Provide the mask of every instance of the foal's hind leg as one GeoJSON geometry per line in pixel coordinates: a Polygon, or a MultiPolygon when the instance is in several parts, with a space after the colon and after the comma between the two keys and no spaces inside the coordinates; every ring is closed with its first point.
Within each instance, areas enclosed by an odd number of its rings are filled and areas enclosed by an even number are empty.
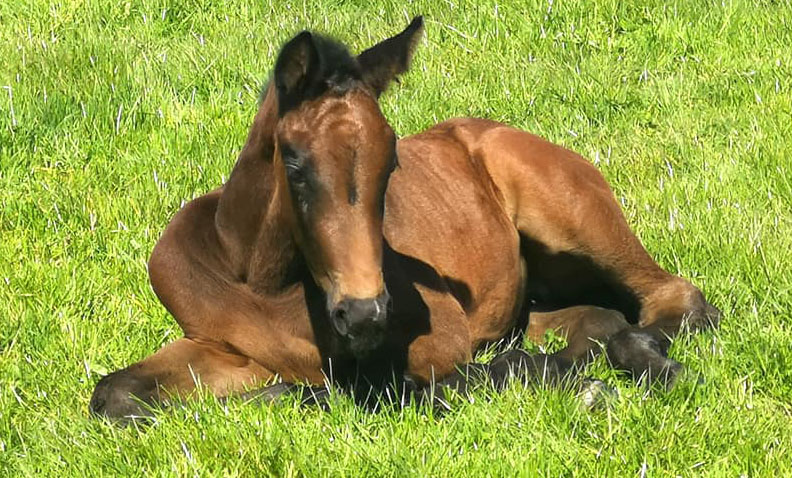
{"type": "Polygon", "coordinates": [[[567,346],[556,354],[569,360],[575,361],[592,357],[598,353],[601,345],[607,343],[608,339],[617,333],[630,327],[623,314],[619,311],[593,306],[574,306],[556,310],[539,312],[531,311],[529,315],[527,333],[529,339],[538,344],[543,344],[546,330],[552,330],[566,340],[567,346]]]}
{"type": "Polygon", "coordinates": [[[272,373],[251,359],[225,347],[219,343],[182,338],[165,346],[157,352],[142,361],[104,377],[97,384],[90,402],[90,409],[95,414],[123,422],[133,416],[152,416],[144,405],[154,405],[172,397],[184,396],[194,390],[198,381],[217,396],[225,396],[272,377],[272,373]]]}
{"type": "Polygon", "coordinates": [[[699,289],[686,280],[668,273],[656,264],[630,229],[610,188],[598,170],[588,161],[569,150],[513,128],[497,127],[483,135],[476,146],[491,175],[504,197],[505,208],[523,238],[529,282],[545,288],[550,301],[559,305],[592,304],[616,308],[643,327],[656,327],[673,336],[684,323],[695,329],[717,324],[720,317],[719,311],[707,303],[699,289]],[[608,305],[600,303],[600,292],[618,291],[608,305]],[[637,307],[620,307],[627,298],[637,302],[637,307]]]}
{"type": "Polygon", "coordinates": [[[601,381],[579,376],[582,369],[568,359],[558,355],[537,354],[533,355],[523,350],[515,349],[497,355],[489,364],[469,363],[460,367],[442,380],[415,392],[419,401],[430,402],[436,411],[441,412],[450,408],[447,397],[449,389],[462,396],[469,396],[471,388],[481,384],[489,384],[497,390],[503,390],[513,379],[527,385],[577,386],[582,403],[588,408],[592,408],[601,402],[605,395],[613,395],[613,390],[601,381]]]}
{"type": "Polygon", "coordinates": [[[531,312],[529,316],[528,335],[530,339],[538,343],[542,342],[546,330],[553,330],[567,340],[567,347],[552,355],[573,361],[586,360],[598,354],[604,345],[609,360],[615,367],[631,372],[636,380],[643,380],[649,383],[659,381],[669,388],[674,384],[677,375],[682,369],[682,365],[667,356],[670,340],[662,331],[653,328],[643,329],[628,324],[623,315],[619,311],[592,306],[576,306],[557,310],[541,312],[531,312]]]}

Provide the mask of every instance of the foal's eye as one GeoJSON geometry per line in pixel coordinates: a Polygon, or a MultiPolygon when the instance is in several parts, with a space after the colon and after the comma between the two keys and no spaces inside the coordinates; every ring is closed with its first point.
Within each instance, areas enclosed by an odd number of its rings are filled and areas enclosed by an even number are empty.
{"type": "Polygon", "coordinates": [[[290,183],[295,186],[303,186],[306,184],[307,180],[304,170],[299,165],[288,164],[286,168],[287,177],[290,183]]]}

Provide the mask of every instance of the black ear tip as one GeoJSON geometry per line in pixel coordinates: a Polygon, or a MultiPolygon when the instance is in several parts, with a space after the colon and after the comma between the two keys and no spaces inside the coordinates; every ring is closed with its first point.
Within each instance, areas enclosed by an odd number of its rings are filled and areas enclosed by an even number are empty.
{"type": "Polygon", "coordinates": [[[304,45],[308,44],[312,42],[312,36],[311,32],[307,30],[304,30],[294,36],[283,45],[284,50],[298,46],[304,45]]]}
{"type": "Polygon", "coordinates": [[[303,30],[298,34],[294,37],[292,41],[309,41],[312,39],[312,35],[310,31],[307,30],[303,30]]]}
{"type": "Polygon", "coordinates": [[[424,20],[422,15],[417,15],[419,16],[414,17],[410,23],[408,27],[408,30],[416,30],[421,29],[424,25],[424,20]]]}

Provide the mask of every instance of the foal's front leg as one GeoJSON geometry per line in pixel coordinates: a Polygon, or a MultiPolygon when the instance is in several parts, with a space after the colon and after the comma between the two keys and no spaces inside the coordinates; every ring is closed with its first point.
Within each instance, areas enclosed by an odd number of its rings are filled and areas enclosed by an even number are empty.
{"type": "Polygon", "coordinates": [[[147,406],[161,404],[169,399],[184,396],[194,391],[198,382],[221,398],[273,377],[271,372],[250,358],[231,350],[219,343],[187,338],[183,338],[165,346],[157,352],[142,361],[103,377],[96,386],[90,402],[90,412],[123,423],[135,417],[150,417],[152,414],[147,406]]]}

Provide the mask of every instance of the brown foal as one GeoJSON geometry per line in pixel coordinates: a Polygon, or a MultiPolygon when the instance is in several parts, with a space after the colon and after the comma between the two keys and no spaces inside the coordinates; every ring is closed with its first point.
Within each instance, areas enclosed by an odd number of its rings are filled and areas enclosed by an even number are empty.
{"type": "MultiPolygon", "coordinates": [[[[102,378],[90,402],[93,413],[114,418],[149,414],[144,405],[191,393],[199,382],[217,396],[237,395],[278,375],[284,383],[323,384],[328,377],[341,384],[376,385],[395,378],[419,389],[437,381],[461,388],[466,378],[459,372],[481,345],[501,340],[516,329],[539,341],[547,329],[555,329],[567,338],[568,347],[554,356],[531,356],[513,350],[476,369],[486,378],[502,384],[508,376],[567,371],[571,362],[591,355],[603,345],[612,364],[640,376],[674,375],[680,366],[666,357],[668,341],[685,323],[695,329],[718,323],[720,314],[692,284],[659,268],[630,230],[605,180],[594,166],[575,153],[530,134],[493,121],[469,118],[452,119],[399,141],[378,107],[378,97],[396,76],[406,71],[424,29],[419,16],[402,32],[353,57],[343,45],[319,35],[303,31],[283,46],[243,149],[226,185],[188,203],[175,215],[152,252],[148,268],[155,293],[183,330],[185,336],[133,365],[102,378]]],[[[261,393],[271,398],[291,387],[278,385],[261,393]]]]}

